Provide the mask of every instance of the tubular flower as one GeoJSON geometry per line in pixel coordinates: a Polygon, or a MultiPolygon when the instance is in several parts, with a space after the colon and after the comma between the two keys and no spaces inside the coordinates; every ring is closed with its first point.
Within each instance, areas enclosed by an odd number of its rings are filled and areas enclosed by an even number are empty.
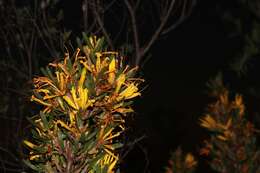
{"type": "Polygon", "coordinates": [[[70,91],[70,93],[64,96],[63,97],[63,98],[67,103],[69,106],[76,110],[85,110],[88,106],[92,105],[93,101],[94,102],[93,98],[91,101],[88,97],[88,89],[86,88],[79,87],[77,91],[76,91],[75,87],[71,87],[73,88],[70,91]]]}
{"type": "Polygon", "coordinates": [[[113,84],[115,79],[115,73],[116,67],[116,63],[114,58],[113,57],[109,65],[109,69],[108,74],[109,72],[108,82],[111,84],[113,84]]]}
{"type": "Polygon", "coordinates": [[[114,171],[113,171],[116,164],[118,160],[118,157],[115,157],[111,155],[107,154],[105,154],[104,158],[99,161],[101,166],[102,167],[103,167],[107,166],[108,168],[107,172],[110,173],[114,173],[114,171]]]}
{"type": "Polygon", "coordinates": [[[123,99],[129,99],[133,98],[137,96],[138,96],[142,95],[138,92],[138,90],[137,86],[133,83],[131,83],[127,88],[120,93],[119,94],[118,98],[117,96],[117,101],[119,101],[123,99]]]}

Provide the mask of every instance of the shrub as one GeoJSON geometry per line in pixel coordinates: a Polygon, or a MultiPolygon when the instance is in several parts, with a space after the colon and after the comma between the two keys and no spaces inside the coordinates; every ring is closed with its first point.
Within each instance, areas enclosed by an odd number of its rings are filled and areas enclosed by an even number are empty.
{"type": "Polygon", "coordinates": [[[29,151],[27,157],[24,161],[29,167],[38,172],[63,172],[74,173],[78,172],[99,173],[119,171],[117,164],[119,160],[119,156],[118,149],[123,146],[123,142],[120,136],[125,130],[125,120],[128,114],[134,111],[131,107],[132,98],[140,95],[138,87],[142,79],[134,78],[137,67],[131,68],[124,64],[124,57],[120,56],[118,52],[111,52],[106,50],[103,38],[98,39],[94,36],[86,39],[87,43],[81,50],[79,49],[71,56],[67,53],[63,61],[50,63],[43,72],[44,76],[33,78],[34,88],[31,100],[43,106],[39,114],[34,116],[29,119],[32,124],[31,133],[32,138],[24,141],[29,151]]]}

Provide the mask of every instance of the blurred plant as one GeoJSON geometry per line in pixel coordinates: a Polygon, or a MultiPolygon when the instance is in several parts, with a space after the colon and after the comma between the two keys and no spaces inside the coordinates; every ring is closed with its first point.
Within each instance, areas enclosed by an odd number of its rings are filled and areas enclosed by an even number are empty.
{"type": "Polygon", "coordinates": [[[170,158],[168,166],[166,168],[166,173],[192,173],[194,172],[197,165],[197,162],[194,157],[191,153],[184,155],[182,150],[179,146],[178,149],[173,153],[172,154],[171,158],[170,158]]]}
{"type": "Polygon", "coordinates": [[[260,41],[260,22],[259,24],[260,16],[260,5],[259,1],[255,0],[236,0],[231,3],[229,8],[226,8],[226,5],[218,8],[224,22],[227,27],[228,34],[230,38],[235,39],[241,43],[241,47],[240,51],[236,52],[235,56],[238,56],[230,64],[231,69],[239,75],[245,75],[248,70],[248,68],[252,63],[253,58],[259,57],[260,53],[259,47],[260,41]]]}
{"type": "Polygon", "coordinates": [[[257,131],[254,127],[252,123],[245,119],[245,107],[241,95],[236,94],[234,101],[229,101],[229,94],[227,90],[228,89],[224,89],[218,94],[216,103],[210,105],[208,109],[208,113],[200,119],[200,125],[210,131],[210,139],[205,141],[204,140],[205,145],[200,152],[203,155],[210,156],[211,160],[210,165],[212,169],[218,172],[225,173],[229,172],[236,173],[258,173],[260,170],[260,152],[257,147],[256,141],[257,131]]]}
{"type": "Polygon", "coordinates": [[[119,171],[117,164],[119,159],[118,148],[123,146],[122,140],[120,136],[125,130],[124,123],[128,113],[134,112],[130,106],[132,103],[131,99],[139,95],[138,86],[143,79],[133,78],[137,68],[129,68],[129,66],[124,64],[124,57],[122,57],[116,52],[107,51],[103,38],[98,39],[95,36],[86,38],[87,44],[82,47],[82,51],[79,49],[71,56],[67,53],[63,61],[51,63],[42,73],[46,76],[34,78],[34,88],[31,100],[43,106],[43,111],[29,119],[33,126],[31,129],[32,139],[23,141],[30,151],[25,162],[29,167],[38,172],[63,172],[74,173],[78,172],[99,173],[119,171]]]}

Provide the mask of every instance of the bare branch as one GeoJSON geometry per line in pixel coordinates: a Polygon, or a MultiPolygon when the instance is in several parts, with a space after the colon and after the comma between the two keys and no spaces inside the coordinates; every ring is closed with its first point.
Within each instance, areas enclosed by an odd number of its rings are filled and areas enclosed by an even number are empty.
{"type": "Polygon", "coordinates": [[[103,10],[104,13],[111,8],[112,4],[113,6],[114,4],[117,0],[113,0],[110,2],[109,3],[105,8],[104,6],[104,12],[103,10]]]}
{"type": "Polygon", "coordinates": [[[115,41],[113,42],[117,42],[118,37],[119,38],[123,31],[124,27],[126,23],[126,17],[127,19],[126,15],[127,17],[126,13],[124,13],[120,23],[121,23],[119,27],[118,26],[119,30],[116,32],[118,33],[115,35],[113,40],[115,41]]]}
{"type": "Polygon", "coordinates": [[[195,6],[196,2],[196,0],[192,0],[192,2],[190,3],[192,3],[190,7],[187,10],[187,1],[189,0],[184,0],[180,17],[179,17],[177,22],[175,22],[170,26],[169,27],[164,29],[161,34],[163,35],[167,34],[171,31],[175,29],[185,20],[190,16],[192,11],[195,6]]]}
{"type": "MultiPolygon", "coordinates": [[[[163,18],[160,24],[160,25],[154,33],[152,37],[146,46],[144,47],[142,53],[141,51],[141,56],[144,56],[150,49],[153,44],[158,38],[166,24],[170,15],[173,10],[174,5],[176,1],[174,0],[172,0],[168,9],[165,16],[163,18]]],[[[136,62],[138,64],[140,63],[141,59],[137,59],[136,62]]]]}
{"type": "Polygon", "coordinates": [[[88,12],[89,12],[87,0],[84,0],[82,4],[83,19],[83,24],[84,30],[87,30],[88,24],[88,12]]]}
{"type": "Polygon", "coordinates": [[[137,25],[136,20],[135,12],[133,8],[129,2],[128,0],[124,0],[125,3],[128,10],[129,11],[132,24],[133,34],[134,39],[135,53],[135,65],[138,65],[141,59],[142,54],[140,49],[139,40],[137,25]]]}
{"type": "Polygon", "coordinates": [[[108,43],[112,50],[114,50],[114,47],[111,39],[104,25],[104,21],[101,20],[101,17],[99,13],[100,11],[100,1],[98,0],[97,3],[99,3],[94,5],[95,9],[96,10],[92,10],[94,11],[94,15],[96,16],[97,22],[108,43]]]}

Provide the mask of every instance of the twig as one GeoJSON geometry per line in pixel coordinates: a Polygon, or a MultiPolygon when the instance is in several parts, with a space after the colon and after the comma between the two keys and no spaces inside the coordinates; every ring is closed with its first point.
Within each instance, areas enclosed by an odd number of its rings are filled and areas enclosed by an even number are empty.
{"type": "Polygon", "coordinates": [[[147,149],[145,149],[142,145],[138,144],[137,144],[144,154],[146,163],[145,164],[144,171],[142,172],[146,173],[148,171],[150,162],[149,159],[149,158],[148,154],[147,149]]]}
{"type": "Polygon", "coordinates": [[[134,141],[127,144],[126,147],[130,147],[129,148],[120,158],[120,160],[123,160],[129,152],[133,149],[135,145],[145,138],[146,138],[146,135],[144,135],[140,137],[134,140],[134,141]]]}
{"type": "MultiPolygon", "coordinates": [[[[160,34],[162,31],[162,30],[166,24],[171,13],[173,9],[174,5],[176,1],[174,0],[172,0],[170,5],[166,14],[163,18],[163,20],[162,20],[160,25],[154,33],[152,37],[146,46],[144,47],[141,55],[144,56],[150,49],[153,44],[158,38],[160,34]]],[[[136,64],[139,64],[141,60],[142,59],[137,59],[136,64]]]]}
{"type": "Polygon", "coordinates": [[[124,0],[125,3],[128,10],[129,11],[132,24],[133,35],[134,39],[135,53],[135,65],[138,65],[140,63],[142,55],[142,53],[140,49],[139,41],[138,30],[136,20],[135,12],[133,8],[129,2],[128,0],[124,0]]]}
{"type": "Polygon", "coordinates": [[[192,0],[192,2],[191,6],[188,10],[188,12],[186,12],[187,4],[187,0],[185,0],[182,8],[181,15],[178,19],[178,21],[174,23],[170,26],[167,28],[163,30],[161,34],[163,35],[167,34],[171,31],[175,29],[185,20],[191,15],[192,11],[196,4],[196,0],[192,0]]]}
{"type": "Polygon", "coordinates": [[[103,12],[104,13],[111,8],[111,6],[118,0],[111,0],[107,6],[106,4],[106,8],[105,6],[103,12]]]}
{"type": "Polygon", "coordinates": [[[98,24],[100,27],[106,39],[106,40],[108,43],[111,49],[114,50],[114,47],[112,41],[109,36],[107,31],[104,26],[104,21],[102,21],[100,15],[99,16],[100,8],[99,10],[100,2],[99,0],[96,2],[99,4],[95,4],[95,10],[93,10],[97,20],[98,24]]]}
{"type": "Polygon", "coordinates": [[[17,157],[11,152],[4,148],[0,146],[0,151],[2,151],[6,153],[10,156],[17,162],[18,162],[19,158],[18,160],[17,157]]]}

